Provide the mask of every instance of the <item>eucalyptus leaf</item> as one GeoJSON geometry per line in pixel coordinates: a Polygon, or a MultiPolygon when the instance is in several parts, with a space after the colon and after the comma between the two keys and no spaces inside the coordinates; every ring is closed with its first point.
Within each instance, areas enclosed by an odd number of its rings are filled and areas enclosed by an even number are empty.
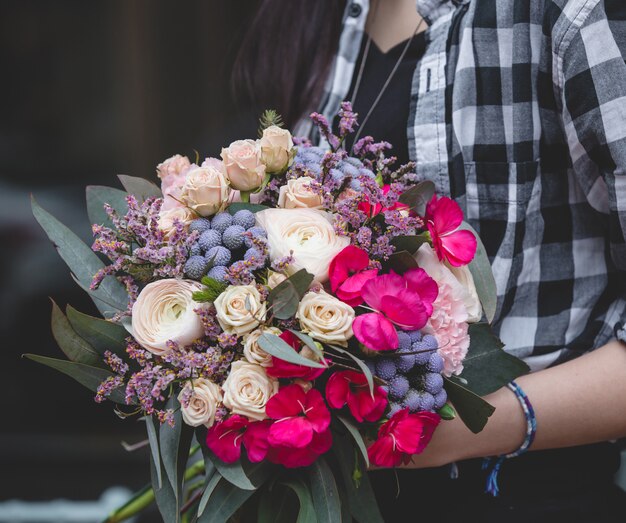
{"type": "Polygon", "coordinates": [[[53,335],[57,343],[63,352],[71,361],[93,366],[102,366],[101,356],[83,339],[77,334],[66,317],[56,303],[52,300],[51,326],[53,335]]]}
{"type": "Polygon", "coordinates": [[[273,314],[276,318],[285,320],[294,316],[298,308],[300,302],[308,290],[314,278],[312,274],[308,273],[305,269],[301,269],[271,290],[268,296],[268,301],[271,305],[273,314]]]}
{"type": "Polygon", "coordinates": [[[400,275],[413,268],[417,268],[418,266],[417,262],[413,256],[406,250],[398,251],[391,255],[387,261],[383,263],[383,268],[387,271],[392,270],[400,275]]]}
{"type": "Polygon", "coordinates": [[[469,263],[468,267],[473,278],[477,294],[488,322],[491,323],[495,316],[497,305],[497,290],[492,268],[485,248],[477,232],[466,222],[462,222],[460,229],[468,230],[475,235],[477,242],[477,249],[473,260],[469,263]]]}
{"type": "Polygon", "coordinates": [[[269,207],[260,204],[256,204],[243,202],[236,202],[229,204],[227,211],[232,215],[241,210],[248,210],[254,213],[259,212],[263,210],[269,209],[269,207]]]}
{"type": "Polygon", "coordinates": [[[308,335],[301,332],[293,329],[288,330],[293,334],[302,342],[314,352],[319,358],[323,358],[324,354],[315,341],[315,340],[308,335]]]}
{"type": "Polygon", "coordinates": [[[113,229],[113,224],[104,209],[104,204],[109,204],[120,216],[124,216],[128,209],[126,201],[127,193],[119,189],[102,186],[87,186],[86,191],[86,203],[88,216],[91,224],[103,225],[113,229]]]}
{"type": "Polygon", "coordinates": [[[489,324],[485,323],[475,323],[469,325],[470,346],[463,362],[464,369],[460,376],[467,381],[466,388],[480,396],[489,394],[499,389],[522,374],[528,373],[530,369],[526,363],[503,350],[503,343],[493,333],[489,324]]]}
{"type": "Polygon", "coordinates": [[[155,491],[162,488],[162,467],[159,448],[158,435],[156,430],[155,421],[151,416],[147,416],[142,418],[145,422],[152,460],[155,465],[155,476],[156,482],[153,481],[154,489],[155,491]]]}
{"type": "MultiPolygon", "coordinates": [[[[26,358],[42,364],[59,371],[69,376],[93,392],[97,392],[99,385],[109,377],[114,376],[114,374],[108,370],[70,361],[51,358],[34,354],[23,354],[26,358]]],[[[119,404],[125,404],[125,395],[122,387],[113,391],[108,398],[112,401],[119,404]]]]}
{"type": "MultiPolygon", "coordinates": [[[[150,465],[151,479],[155,495],[155,500],[162,518],[165,523],[180,523],[180,514],[176,497],[175,490],[169,481],[163,481],[163,476],[166,475],[162,460],[158,457],[155,461],[154,452],[151,452],[150,459],[150,465]]],[[[156,435],[156,429],[155,424],[160,423],[151,417],[146,418],[147,425],[152,425],[152,429],[156,435]]],[[[150,437],[150,429],[148,429],[149,440],[153,441],[150,437]]],[[[160,455],[158,451],[158,442],[157,445],[157,455],[160,455]]]]}
{"type": "Polygon", "coordinates": [[[493,414],[495,408],[477,395],[453,380],[448,378],[444,378],[444,384],[449,400],[453,405],[461,419],[470,430],[474,433],[479,433],[483,429],[487,422],[489,417],[493,414]]]}
{"type": "Polygon", "coordinates": [[[129,334],[123,326],[103,319],[93,317],[78,311],[69,305],[66,309],[67,318],[76,332],[92,346],[99,354],[103,354],[108,350],[116,354],[121,355],[125,354],[126,345],[125,341],[129,334]]]}
{"type": "Polygon", "coordinates": [[[151,197],[155,197],[159,198],[163,196],[160,188],[152,182],[143,178],[124,175],[118,175],[118,178],[127,192],[135,196],[140,201],[144,200],[151,197]]]}
{"type": "Polygon", "coordinates": [[[426,180],[417,184],[406,191],[399,197],[399,201],[407,205],[420,216],[424,216],[427,205],[435,193],[435,185],[432,181],[426,180]]]}
{"type": "Polygon", "coordinates": [[[245,473],[241,459],[233,463],[226,463],[219,459],[218,457],[211,453],[209,456],[212,463],[222,477],[235,486],[243,490],[256,490],[257,486],[254,485],[245,473]]]}
{"type": "Polygon", "coordinates": [[[319,457],[309,468],[309,476],[313,503],[317,517],[319,523],[335,523],[341,520],[341,502],[335,481],[333,473],[324,457],[319,457]]]}
{"type": "Polygon", "coordinates": [[[299,510],[296,523],[317,523],[318,521],[312,498],[312,495],[307,484],[299,478],[294,478],[281,483],[294,491],[298,498],[299,504],[299,510]]]}
{"type": "Polygon", "coordinates": [[[410,254],[414,254],[424,243],[430,243],[430,238],[429,233],[423,233],[419,235],[399,236],[393,238],[391,244],[399,251],[406,251],[410,254]]]}
{"type": "MultiPolygon", "coordinates": [[[[54,245],[61,257],[68,266],[81,286],[88,288],[94,276],[105,265],[94,252],[86,245],[68,228],[41,207],[35,200],[31,198],[32,211],[36,219],[42,227],[54,245]]],[[[116,312],[125,310],[128,302],[128,295],[123,285],[113,277],[106,277],[101,283],[98,289],[90,292],[96,305],[102,313],[111,312],[111,308],[116,312]]]]}
{"type": "Polygon", "coordinates": [[[294,523],[297,519],[297,515],[299,510],[298,499],[292,490],[280,484],[275,484],[272,488],[264,491],[260,496],[257,514],[257,523],[294,523]]]}
{"type": "Polygon", "coordinates": [[[332,349],[342,354],[349,356],[358,366],[365,376],[369,387],[370,393],[373,397],[374,391],[374,380],[371,371],[364,361],[359,358],[350,352],[342,348],[335,345],[331,345],[332,349]]]}
{"type": "Polygon", "coordinates": [[[358,428],[353,421],[342,415],[338,415],[337,417],[346,428],[356,443],[359,450],[364,460],[367,467],[369,468],[369,458],[363,437],[360,432],[358,428]]]}
{"type": "Polygon", "coordinates": [[[218,483],[222,478],[220,474],[214,470],[212,475],[206,477],[208,477],[204,491],[199,502],[197,514],[199,518],[203,513],[210,498],[218,483]]]}
{"type": "Polygon", "coordinates": [[[290,363],[316,368],[326,368],[326,365],[309,359],[302,356],[288,344],[276,335],[268,333],[263,333],[259,338],[257,343],[267,353],[275,357],[290,363]]]}

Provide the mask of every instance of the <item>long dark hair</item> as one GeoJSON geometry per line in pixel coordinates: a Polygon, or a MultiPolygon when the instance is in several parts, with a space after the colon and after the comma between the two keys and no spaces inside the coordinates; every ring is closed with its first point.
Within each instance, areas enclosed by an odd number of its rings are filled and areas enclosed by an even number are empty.
{"type": "Polygon", "coordinates": [[[275,109],[282,115],[286,125],[290,128],[306,113],[316,109],[323,91],[324,83],[337,48],[341,30],[342,17],[346,0],[317,0],[313,1],[283,0],[263,0],[244,38],[233,67],[232,84],[238,100],[250,103],[257,110],[269,108],[275,109]]]}

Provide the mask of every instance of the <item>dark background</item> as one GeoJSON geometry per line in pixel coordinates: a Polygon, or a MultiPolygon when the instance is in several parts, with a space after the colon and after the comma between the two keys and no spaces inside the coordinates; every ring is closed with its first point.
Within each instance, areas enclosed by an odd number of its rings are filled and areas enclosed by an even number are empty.
{"type": "Polygon", "coordinates": [[[121,173],[155,179],[155,165],[175,153],[217,157],[221,148],[237,138],[256,137],[256,111],[235,107],[229,88],[230,67],[247,23],[254,11],[255,1],[76,0],[50,1],[0,0],[0,327],[2,406],[0,429],[0,499],[42,500],[55,498],[96,499],[109,485],[123,485],[135,490],[150,480],[146,450],[128,454],[119,442],[133,443],[145,439],[143,424],[117,418],[109,404],[95,405],[92,394],[68,377],[19,357],[27,351],[62,358],[49,330],[50,295],[63,309],[68,302],[83,312],[96,313],[88,298],[72,281],[68,270],[31,216],[29,194],[88,242],[91,236],[84,203],[84,187],[89,184],[118,186],[115,175],[121,173]]]}

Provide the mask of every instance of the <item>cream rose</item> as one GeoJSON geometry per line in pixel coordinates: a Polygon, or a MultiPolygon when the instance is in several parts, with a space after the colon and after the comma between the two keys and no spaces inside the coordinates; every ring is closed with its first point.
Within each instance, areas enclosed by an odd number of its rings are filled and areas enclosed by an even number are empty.
{"type": "Polygon", "coordinates": [[[314,181],[312,177],[305,176],[295,179],[288,180],[287,184],[280,187],[279,191],[278,206],[285,209],[302,208],[307,208],[318,209],[322,207],[322,197],[311,189],[311,182],[314,181]]]}
{"type": "Polygon", "coordinates": [[[259,188],[262,184],[265,177],[265,166],[261,160],[261,152],[258,143],[252,140],[239,140],[230,144],[229,148],[223,148],[221,154],[229,181],[233,188],[240,191],[251,191],[259,188]]]}
{"type": "Polygon", "coordinates": [[[182,346],[186,346],[204,334],[203,326],[198,315],[193,311],[201,305],[193,300],[192,294],[202,288],[199,283],[187,280],[173,279],[163,279],[150,283],[142,290],[132,308],[132,333],[137,342],[143,347],[157,356],[162,356],[168,352],[167,341],[172,341],[182,346]]]}
{"type": "Polygon", "coordinates": [[[419,266],[423,269],[440,285],[445,283],[449,285],[452,295],[455,300],[463,302],[467,311],[468,317],[466,321],[470,323],[480,321],[482,314],[482,308],[474,285],[473,278],[467,267],[458,268],[464,270],[453,271],[446,265],[439,261],[435,253],[429,244],[423,244],[415,254],[415,258],[419,266]]]}
{"type": "Polygon", "coordinates": [[[289,131],[274,125],[265,129],[259,143],[261,150],[261,158],[266,167],[266,171],[270,173],[280,172],[287,167],[291,158],[291,152],[293,148],[293,144],[292,137],[289,131]]]}
{"type": "Polygon", "coordinates": [[[179,394],[178,398],[181,403],[181,409],[183,420],[186,424],[195,427],[203,425],[209,428],[214,424],[217,407],[222,399],[222,390],[218,385],[207,379],[200,378],[193,381],[193,383],[187,383],[183,389],[179,394]]]}
{"type": "Polygon", "coordinates": [[[228,202],[231,192],[222,162],[216,159],[212,162],[205,161],[204,166],[195,168],[188,171],[181,195],[183,202],[201,216],[210,216],[216,213],[228,202]]]}
{"type": "Polygon", "coordinates": [[[355,315],[353,308],[322,290],[318,292],[308,292],[301,301],[295,317],[300,321],[301,328],[312,337],[320,341],[342,345],[346,345],[348,340],[353,336],[352,325],[355,315]]]}
{"type": "Polygon", "coordinates": [[[180,206],[176,206],[165,210],[161,210],[159,214],[158,223],[159,228],[165,233],[165,237],[168,238],[175,230],[175,221],[177,220],[185,226],[189,225],[196,217],[192,211],[189,208],[180,206]]]}
{"type": "Polygon", "coordinates": [[[278,272],[273,271],[269,271],[267,282],[267,286],[271,289],[277,286],[281,283],[285,281],[288,277],[278,272]]]}
{"type": "Polygon", "coordinates": [[[327,212],[311,209],[267,209],[256,213],[257,223],[267,231],[270,257],[272,261],[287,257],[292,251],[295,260],[292,268],[296,270],[304,268],[310,273],[314,275],[316,281],[323,283],[328,280],[328,269],[331,261],[342,249],[349,245],[350,241],[347,237],[337,235],[332,224],[332,217],[327,212]]]}
{"type": "Polygon", "coordinates": [[[244,341],[243,352],[244,356],[248,362],[260,365],[264,367],[268,367],[272,365],[272,357],[259,346],[258,341],[261,335],[265,333],[272,334],[279,336],[282,332],[273,326],[268,328],[261,328],[253,331],[249,334],[245,336],[244,341]]]}
{"type": "Polygon", "coordinates": [[[177,154],[157,165],[157,174],[160,179],[164,180],[170,177],[176,177],[184,173],[191,165],[188,157],[177,154]]]}
{"type": "Polygon", "coordinates": [[[230,286],[215,300],[214,305],[216,309],[218,322],[224,331],[229,334],[244,335],[256,329],[265,318],[266,310],[266,304],[261,301],[261,295],[254,285],[246,285],[242,286],[230,286]]]}
{"type": "Polygon", "coordinates": [[[224,405],[233,413],[242,415],[254,420],[262,420],[266,418],[265,407],[269,399],[278,391],[279,385],[278,380],[269,377],[264,368],[259,365],[240,360],[233,363],[229,374],[223,385],[224,394],[223,401],[224,405]]]}

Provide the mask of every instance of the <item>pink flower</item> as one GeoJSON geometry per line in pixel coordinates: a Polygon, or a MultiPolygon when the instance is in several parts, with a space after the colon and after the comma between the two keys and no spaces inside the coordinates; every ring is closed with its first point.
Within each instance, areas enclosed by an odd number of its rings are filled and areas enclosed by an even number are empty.
{"type": "Polygon", "coordinates": [[[302,448],[312,443],[314,434],[324,433],[329,427],[331,416],[320,392],[314,388],[305,393],[302,387],[296,384],[292,384],[284,387],[267,402],[266,412],[270,418],[277,420],[269,427],[268,441],[271,447],[278,446],[293,448],[302,448]]]}
{"type": "MultiPolygon", "coordinates": [[[[320,368],[310,367],[303,365],[291,363],[276,357],[272,356],[272,366],[265,368],[268,375],[275,378],[300,378],[306,380],[313,380],[320,376],[327,368],[320,368]]],[[[310,351],[311,350],[304,346],[296,336],[289,331],[284,331],[279,337],[291,346],[297,352],[301,353],[310,351]]],[[[326,359],[322,359],[321,363],[327,366],[330,362],[326,359]]]]}
{"type": "Polygon", "coordinates": [[[266,457],[269,449],[268,437],[270,426],[274,423],[270,420],[264,420],[249,424],[243,436],[243,443],[246,449],[248,458],[251,462],[256,463],[263,461],[266,457]]]}
{"type": "Polygon", "coordinates": [[[458,204],[450,198],[444,197],[438,199],[434,194],[427,206],[425,216],[433,244],[439,260],[445,260],[453,266],[458,267],[468,264],[474,257],[477,246],[477,240],[472,232],[458,229],[463,219],[463,214],[458,204]]]}
{"type": "Polygon", "coordinates": [[[286,446],[272,446],[268,451],[268,460],[273,463],[280,464],[288,468],[304,467],[313,464],[319,456],[327,452],[332,447],[332,435],[329,427],[327,430],[319,433],[314,433],[310,444],[301,448],[294,448],[286,446]]]}
{"type": "Polygon", "coordinates": [[[372,278],[364,284],[361,293],[364,300],[375,312],[361,315],[355,318],[353,325],[353,331],[359,341],[372,350],[392,350],[398,348],[399,343],[394,324],[401,329],[410,331],[421,329],[426,323],[433,311],[432,304],[436,297],[438,292],[437,284],[422,269],[417,268],[408,270],[402,277],[393,272],[372,278]]]}
{"type": "Polygon", "coordinates": [[[363,373],[349,370],[333,373],[326,385],[326,399],[331,408],[340,409],[347,405],[352,415],[360,424],[364,421],[373,422],[378,421],[384,412],[387,405],[387,393],[379,386],[375,386],[373,396],[370,392],[366,377],[363,373]]]}
{"type": "Polygon", "coordinates": [[[241,452],[241,445],[245,430],[249,423],[244,416],[234,415],[222,422],[214,425],[207,432],[206,442],[207,446],[218,458],[227,463],[234,463],[240,458],[241,452]]]}
{"type": "Polygon", "coordinates": [[[428,444],[440,420],[440,416],[430,412],[421,412],[409,415],[409,409],[403,409],[392,416],[392,418],[383,424],[378,431],[378,438],[368,449],[368,456],[372,464],[381,467],[397,467],[402,463],[407,464],[410,460],[412,455],[421,453],[428,444]]]}
{"type": "Polygon", "coordinates": [[[374,269],[368,269],[370,262],[367,252],[355,246],[351,245],[342,250],[339,254],[334,257],[329,266],[329,272],[331,288],[332,292],[341,300],[354,308],[364,302],[361,294],[361,290],[364,284],[378,274],[378,270],[374,269]]]}

